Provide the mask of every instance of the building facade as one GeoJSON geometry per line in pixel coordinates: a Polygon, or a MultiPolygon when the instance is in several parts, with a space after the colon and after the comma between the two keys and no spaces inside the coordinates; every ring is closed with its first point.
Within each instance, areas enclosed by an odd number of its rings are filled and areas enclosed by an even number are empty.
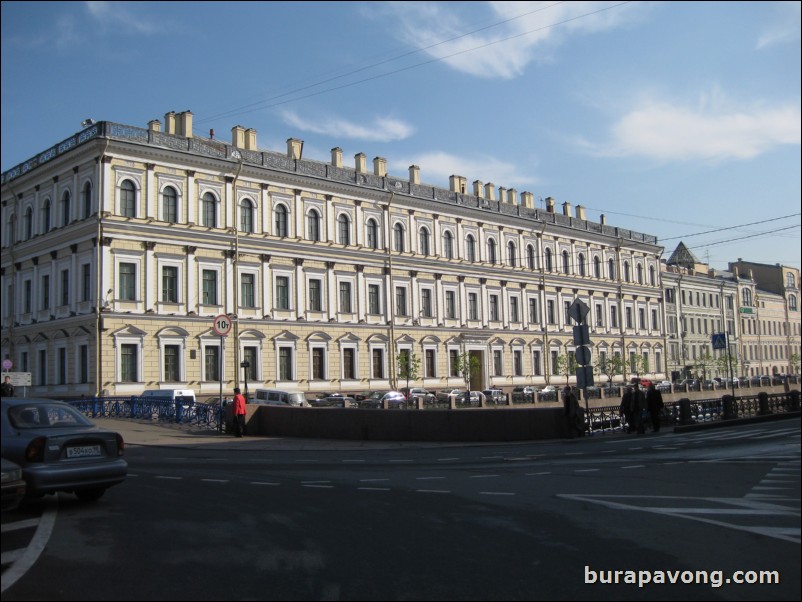
{"type": "Polygon", "coordinates": [[[406,385],[399,375],[399,358],[418,358],[421,367],[409,383],[432,389],[466,385],[458,366],[460,357],[475,358],[471,388],[574,382],[570,368],[574,347],[567,309],[577,297],[587,303],[594,362],[608,354],[643,358],[640,376],[665,378],[663,307],[659,258],[662,251],[655,237],[585,220],[584,208],[547,199],[546,208],[535,208],[534,195],[474,181],[470,192],[466,178],[452,175],[447,189],[421,184],[419,167],[411,165],[408,178],[390,177],[380,156],[369,171],[365,154],[356,154],[353,167],[344,167],[341,149],[332,149],[331,163],[303,159],[303,142],[290,138],[286,153],[257,150],[255,130],[233,127],[231,144],[192,135],[192,114],[186,111],[141,128],[100,121],[2,175],[2,352],[19,371],[32,373],[33,394],[61,396],[138,394],[144,389],[191,388],[206,396],[244,384],[288,388],[311,392],[381,389],[406,385]],[[214,319],[223,314],[234,323],[230,334],[220,337],[214,319]]]}

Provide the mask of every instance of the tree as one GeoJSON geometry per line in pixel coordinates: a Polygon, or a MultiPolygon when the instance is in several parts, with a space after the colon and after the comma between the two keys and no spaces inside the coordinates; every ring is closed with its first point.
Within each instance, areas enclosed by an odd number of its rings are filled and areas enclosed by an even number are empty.
{"type": "Polygon", "coordinates": [[[594,369],[598,374],[607,376],[608,383],[612,383],[614,376],[619,375],[623,375],[624,365],[623,359],[621,355],[615,355],[611,358],[606,354],[601,357],[598,364],[594,369]]]}
{"type": "Polygon", "coordinates": [[[466,388],[469,395],[471,377],[477,374],[480,368],[480,364],[477,357],[466,352],[458,355],[454,362],[454,367],[457,373],[461,374],[466,384],[466,388]]]}
{"type": "Polygon", "coordinates": [[[732,374],[736,374],[738,362],[736,356],[725,351],[718,356],[715,361],[715,366],[718,373],[728,379],[731,373],[730,368],[732,368],[732,374]]]}
{"type": "Polygon", "coordinates": [[[794,373],[798,373],[800,369],[800,354],[796,352],[792,352],[789,357],[789,364],[791,368],[794,373]]]}
{"type": "Polygon", "coordinates": [[[566,355],[561,354],[556,357],[554,372],[557,373],[564,374],[566,378],[566,384],[568,384],[569,378],[572,374],[575,374],[578,366],[575,356],[572,352],[566,355]]]}
{"type": "Polygon", "coordinates": [[[694,364],[698,374],[701,370],[702,380],[707,380],[708,375],[716,364],[716,359],[712,357],[710,353],[705,349],[702,353],[696,360],[694,364]]]}
{"type": "Polygon", "coordinates": [[[420,373],[421,359],[413,352],[405,349],[400,350],[396,358],[398,377],[401,379],[406,379],[407,387],[408,391],[409,385],[410,380],[415,381],[420,377],[420,373]]]}

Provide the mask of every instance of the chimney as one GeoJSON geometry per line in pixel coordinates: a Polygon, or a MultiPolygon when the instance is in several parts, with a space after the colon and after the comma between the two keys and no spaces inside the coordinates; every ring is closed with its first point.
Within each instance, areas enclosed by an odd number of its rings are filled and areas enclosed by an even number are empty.
{"type": "Polygon", "coordinates": [[[409,168],[409,180],[411,184],[420,185],[420,167],[416,165],[410,165],[409,168]]]}
{"type": "Polygon", "coordinates": [[[191,139],[193,135],[193,114],[188,110],[177,114],[177,134],[191,139]]]}
{"type": "Polygon", "coordinates": [[[358,173],[364,173],[367,171],[366,166],[366,155],[363,153],[359,153],[355,155],[355,168],[358,173]]]}
{"type": "Polygon", "coordinates": [[[303,141],[298,139],[290,138],[287,141],[287,154],[290,159],[299,160],[302,158],[303,146],[303,141]]]}
{"type": "Polygon", "coordinates": [[[603,214],[601,214],[600,217],[600,224],[602,225],[606,225],[606,216],[603,214]]]}
{"type": "Polygon", "coordinates": [[[552,197],[548,197],[545,199],[546,205],[546,211],[549,213],[554,213],[555,211],[555,201],[552,197]]]}
{"type": "Polygon", "coordinates": [[[176,116],[174,110],[165,114],[164,124],[165,126],[165,133],[173,135],[176,133],[176,122],[175,118],[176,116]]]}
{"type": "Polygon", "coordinates": [[[534,197],[533,193],[529,192],[521,192],[521,204],[525,207],[530,209],[534,209],[534,197]]]}
{"type": "Polygon", "coordinates": [[[232,136],[232,146],[239,148],[244,148],[245,144],[245,130],[241,125],[237,125],[231,128],[232,136]]]}
{"type": "Polygon", "coordinates": [[[387,174],[387,162],[386,158],[380,157],[376,157],[373,159],[374,171],[374,175],[381,177],[385,177],[387,174]]]}
{"type": "Polygon", "coordinates": [[[485,196],[488,200],[495,201],[495,185],[492,183],[486,183],[485,186],[485,196]]]}
{"type": "Polygon", "coordinates": [[[739,277],[739,269],[737,265],[735,265],[733,270],[735,279],[737,280],[739,277]]]}
{"type": "Polygon", "coordinates": [[[467,181],[465,177],[457,175],[452,175],[449,177],[450,189],[451,191],[463,194],[467,194],[467,181]]]}
{"type": "Polygon", "coordinates": [[[338,168],[343,168],[343,152],[340,147],[336,147],[331,149],[331,165],[338,168]]]}
{"type": "Polygon", "coordinates": [[[572,212],[572,207],[571,203],[567,201],[563,203],[563,215],[571,217],[573,217],[572,212]]]}
{"type": "Polygon", "coordinates": [[[498,191],[499,201],[505,203],[508,201],[507,193],[507,189],[505,187],[501,186],[499,188],[498,186],[498,191]]]}
{"type": "Polygon", "coordinates": [[[507,191],[508,198],[508,203],[514,205],[518,204],[517,194],[517,190],[513,188],[512,188],[507,191]]]}
{"type": "Polygon", "coordinates": [[[250,128],[245,131],[245,150],[257,151],[257,133],[255,129],[250,128]]]}
{"type": "Polygon", "coordinates": [[[477,180],[473,182],[473,192],[474,196],[481,198],[483,198],[483,184],[481,181],[477,180]]]}
{"type": "Polygon", "coordinates": [[[584,206],[580,205],[576,205],[576,217],[581,220],[586,221],[586,215],[584,206]]]}
{"type": "Polygon", "coordinates": [[[148,129],[151,131],[157,132],[161,132],[161,124],[159,120],[155,119],[148,122],[148,129]]]}

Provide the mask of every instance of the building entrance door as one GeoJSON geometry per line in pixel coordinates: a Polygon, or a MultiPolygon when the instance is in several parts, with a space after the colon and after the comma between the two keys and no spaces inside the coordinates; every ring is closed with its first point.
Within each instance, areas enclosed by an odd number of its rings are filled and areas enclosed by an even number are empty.
{"type": "Polygon", "coordinates": [[[481,391],[485,389],[485,380],[484,371],[485,367],[484,356],[484,352],[479,350],[470,350],[469,353],[472,365],[474,363],[472,358],[476,358],[478,365],[474,373],[472,373],[470,383],[470,389],[473,391],[481,391]]]}

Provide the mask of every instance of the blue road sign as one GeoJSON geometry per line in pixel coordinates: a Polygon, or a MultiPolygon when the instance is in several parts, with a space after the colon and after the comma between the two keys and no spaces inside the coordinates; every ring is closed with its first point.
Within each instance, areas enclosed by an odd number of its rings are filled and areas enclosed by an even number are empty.
{"type": "Polygon", "coordinates": [[[722,349],[726,349],[727,345],[726,344],[726,333],[714,333],[711,338],[712,340],[712,348],[721,350],[722,349]]]}

